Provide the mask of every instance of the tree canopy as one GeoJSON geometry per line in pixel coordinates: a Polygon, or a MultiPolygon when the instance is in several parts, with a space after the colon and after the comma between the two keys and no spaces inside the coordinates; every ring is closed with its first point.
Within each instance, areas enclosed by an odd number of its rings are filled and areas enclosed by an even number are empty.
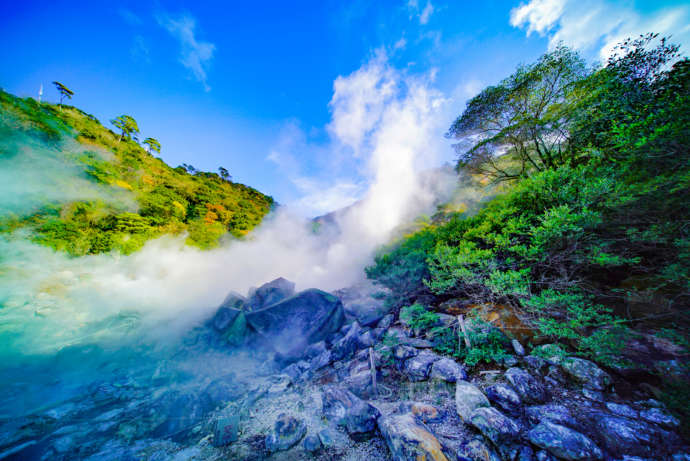
{"type": "Polygon", "coordinates": [[[57,81],[53,81],[52,83],[54,84],[57,90],[60,94],[60,105],[62,105],[62,103],[65,97],[69,99],[71,99],[74,94],[74,92],[68,88],[63,84],[57,81]]]}
{"type": "Polygon", "coordinates": [[[570,145],[569,127],[574,113],[578,87],[576,83],[588,74],[585,63],[575,51],[560,45],[554,50],[542,56],[536,63],[521,66],[510,76],[495,86],[488,87],[469,101],[464,112],[451,126],[447,136],[461,140],[455,147],[459,155],[458,168],[464,167],[478,173],[486,174],[498,180],[513,179],[526,176],[531,172],[540,171],[563,164],[573,157],[574,153],[570,145]]]}
{"type": "Polygon", "coordinates": [[[149,137],[142,142],[148,146],[148,150],[149,154],[153,151],[160,153],[161,151],[161,145],[160,143],[157,139],[149,137]]]}
{"type": "Polygon", "coordinates": [[[121,134],[118,142],[124,137],[130,140],[133,136],[136,140],[136,135],[140,133],[137,123],[134,118],[128,115],[122,115],[110,121],[117,128],[121,130],[121,134]]]}

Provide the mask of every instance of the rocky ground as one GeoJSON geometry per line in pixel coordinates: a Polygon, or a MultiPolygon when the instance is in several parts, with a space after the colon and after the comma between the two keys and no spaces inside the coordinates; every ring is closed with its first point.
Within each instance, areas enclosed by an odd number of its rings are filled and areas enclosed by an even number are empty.
{"type": "Polygon", "coordinates": [[[86,386],[78,396],[29,415],[0,422],[0,459],[43,460],[301,460],[544,460],[655,459],[690,460],[690,446],[680,435],[680,422],[642,388],[618,374],[546,344],[528,351],[517,341],[512,341],[513,354],[497,366],[470,371],[453,359],[433,353],[430,343],[402,326],[369,287],[356,287],[331,294],[312,289],[295,294],[293,284],[281,278],[252,291],[248,298],[231,292],[212,320],[191,332],[175,356],[148,369],[86,386]],[[396,338],[394,345],[380,342],[386,333],[396,338]]]}

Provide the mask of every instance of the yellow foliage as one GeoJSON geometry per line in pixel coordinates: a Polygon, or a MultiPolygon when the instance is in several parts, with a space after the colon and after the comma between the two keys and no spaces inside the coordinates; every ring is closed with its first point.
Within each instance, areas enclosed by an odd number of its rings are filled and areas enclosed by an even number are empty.
{"type": "Polygon", "coordinates": [[[132,186],[128,183],[122,180],[118,179],[117,179],[112,183],[115,185],[122,188],[129,190],[133,190],[132,186]]]}

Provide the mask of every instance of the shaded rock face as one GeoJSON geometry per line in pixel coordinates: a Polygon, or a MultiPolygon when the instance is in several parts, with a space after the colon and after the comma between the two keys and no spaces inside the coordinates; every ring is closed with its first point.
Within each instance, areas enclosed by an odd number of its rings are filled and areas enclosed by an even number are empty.
{"type": "Polygon", "coordinates": [[[513,445],[515,445],[520,435],[521,429],[520,425],[510,418],[505,416],[493,407],[479,407],[472,412],[470,418],[470,424],[479,430],[484,436],[498,447],[505,453],[514,452],[513,445]]]}
{"type": "Polygon", "coordinates": [[[466,381],[457,381],[455,399],[457,413],[465,422],[469,422],[472,412],[478,408],[491,406],[487,398],[478,387],[466,381]]]}
{"type": "Polygon", "coordinates": [[[498,406],[507,413],[512,415],[517,416],[521,413],[521,400],[518,394],[509,386],[505,384],[500,383],[486,388],[486,394],[490,401],[498,406]]]}
{"type": "Polygon", "coordinates": [[[436,379],[452,383],[458,380],[464,380],[467,378],[467,374],[463,366],[460,365],[452,359],[444,357],[438,360],[433,363],[429,377],[432,379],[436,379]]]}
{"type": "Polygon", "coordinates": [[[594,414],[595,427],[606,449],[615,455],[654,456],[657,447],[663,444],[671,445],[678,442],[676,437],[669,433],[644,422],[617,416],[612,416],[601,414],[594,414]]]}
{"type": "Polygon", "coordinates": [[[270,306],[294,295],[295,291],[295,284],[281,277],[265,284],[258,288],[250,292],[250,296],[246,303],[247,309],[252,311],[261,309],[270,306]]]}
{"type": "Polygon", "coordinates": [[[579,425],[566,406],[555,404],[547,404],[545,405],[541,405],[526,407],[525,412],[527,418],[531,423],[536,424],[544,421],[548,421],[562,425],[574,427],[579,425]]]}
{"type": "Polygon", "coordinates": [[[547,397],[545,388],[536,378],[521,368],[509,368],[505,374],[506,378],[510,383],[514,389],[519,395],[523,401],[531,403],[540,403],[545,401],[547,397]]]}
{"type": "Polygon", "coordinates": [[[375,430],[376,426],[376,419],[380,416],[380,412],[374,407],[361,399],[349,391],[335,386],[328,386],[324,388],[322,396],[322,411],[327,420],[331,421],[337,425],[345,428],[350,435],[363,434],[375,430]]]}
{"type": "Polygon", "coordinates": [[[579,382],[585,387],[590,389],[602,391],[606,389],[611,383],[611,377],[592,362],[580,358],[572,357],[566,357],[561,362],[562,369],[572,378],[579,382]]]}
{"type": "MultiPolygon", "coordinates": [[[[384,298],[386,292],[369,281],[366,281],[352,287],[339,290],[334,293],[342,300],[344,309],[348,317],[355,320],[361,325],[365,327],[372,327],[378,324],[390,311],[390,307],[385,305],[384,298]],[[384,296],[378,296],[382,293],[384,296]]],[[[391,324],[384,325],[385,329],[391,324]]]]}
{"type": "Polygon", "coordinates": [[[246,317],[249,327],[263,337],[267,339],[276,352],[286,361],[296,360],[303,355],[308,345],[325,339],[330,335],[336,332],[342,327],[344,320],[342,304],[339,299],[332,295],[317,289],[310,289],[265,308],[247,313],[246,317]]]}
{"type": "Polygon", "coordinates": [[[419,460],[438,461],[447,461],[456,459],[452,452],[441,443],[426,425],[417,421],[412,414],[401,414],[382,417],[378,419],[378,426],[387,444],[393,459],[397,461],[415,461],[419,460]]]}
{"type": "Polygon", "coordinates": [[[584,435],[569,428],[550,422],[546,421],[539,424],[529,431],[528,436],[529,440],[535,445],[545,449],[550,453],[559,458],[569,460],[596,460],[603,459],[603,453],[594,442],[584,435]]]}
{"type": "Polygon", "coordinates": [[[410,381],[423,381],[429,378],[430,371],[433,364],[441,358],[439,356],[431,352],[425,350],[417,355],[407,359],[404,363],[403,367],[403,371],[410,381]]]}
{"type": "Polygon", "coordinates": [[[267,451],[272,453],[286,450],[297,444],[305,435],[307,431],[305,423],[291,416],[281,413],[275,423],[273,432],[266,437],[265,443],[267,451]]]}

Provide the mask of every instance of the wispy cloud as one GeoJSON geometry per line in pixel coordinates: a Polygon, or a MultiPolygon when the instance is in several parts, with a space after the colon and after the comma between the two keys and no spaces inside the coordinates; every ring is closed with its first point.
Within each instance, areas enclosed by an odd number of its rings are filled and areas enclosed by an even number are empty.
{"type": "Polygon", "coordinates": [[[140,35],[137,35],[133,38],[132,45],[130,48],[130,53],[132,57],[136,60],[146,62],[146,63],[150,62],[150,56],[149,58],[150,51],[149,47],[144,37],[140,35]]]}
{"type": "Polygon", "coordinates": [[[690,42],[690,8],[683,6],[668,8],[658,8],[643,14],[637,10],[628,2],[597,0],[530,0],[511,10],[510,21],[511,26],[525,29],[528,36],[534,33],[548,37],[550,49],[561,42],[582,50],[597,50],[601,59],[606,59],[612,52],[616,44],[629,37],[635,37],[650,32],[657,32],[664,36],[672,35],[672,42],[680,43],[686,50],[690,42]]]}
{"type": "Polygon", "coordinates": [[[166,14],[159,14],[156,18],[159,24],[164,28],[179,42],[181,47],[179,61],[185,67],[191,72],[194,78],[204,86],[205,91],[210,91],[210,87],[207,82],[207,72],[216,46],[212,43],[198,40],[195,33],[196,21],[192,16],[185,14],[179,16],[175,18],[171,17],[166,14]]]}
{"type": "Polygon", "coordinates": [[[422,8],[418,0],[408,0],[407,6],[410,13],[410,19],[417,17],[421,25],[426,25],[428,22],[435,9],[430,0],[427,0],[426,4],[422,8]]]}
{"type": "Polygon", "coordinates": [[[137,26],[142,24],[142,19],[136,14],[130,10],[125,8],[118,9],[118,13],[123,20],[128,24],[133,26],[137,26]]]}

